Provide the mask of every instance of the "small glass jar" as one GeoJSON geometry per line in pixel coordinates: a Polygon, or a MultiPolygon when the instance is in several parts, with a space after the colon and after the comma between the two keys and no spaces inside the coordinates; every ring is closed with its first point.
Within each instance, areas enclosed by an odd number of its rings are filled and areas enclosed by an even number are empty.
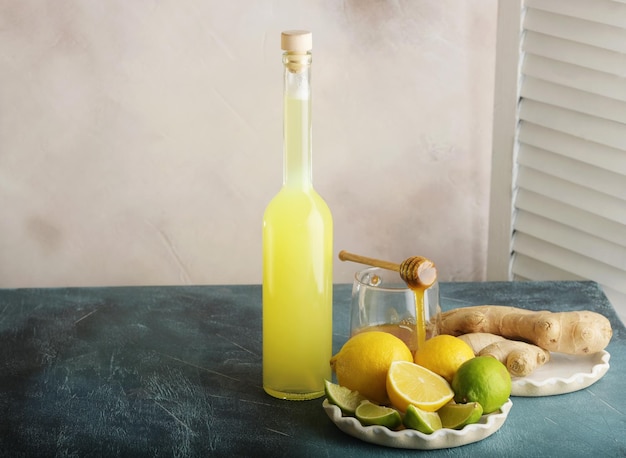
{"type": "Polygon", "coordinates": [[[439,286],[437,281],[425,290],[414,291],[408,287],[397,272],[376,267],[372,267],[356,272],[353,284],[351,302],[350,335],[352,336],[361,332],[372,331],[382,331],[391,333],[402,339],[413,353],[417,350],[419,343],[438,334],[441,311],[439,300],[439,286]],[[418,305],[421,299],[419,294],[423,295],[423,320],[417,320],[417,310],[422,308],[418,305]],[[424,322],[424,326],[417,325],[424,322]]]}

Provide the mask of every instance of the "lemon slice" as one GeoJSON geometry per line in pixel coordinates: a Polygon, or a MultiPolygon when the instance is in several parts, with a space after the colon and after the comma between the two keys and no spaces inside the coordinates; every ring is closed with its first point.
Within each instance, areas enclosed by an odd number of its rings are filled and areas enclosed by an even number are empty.
{"type": "Polygon", "coordinates": [[[393,405],[405,413],[409,405],[413,405],[425,411],[436,411],[448,402],[454,397],[454,393],[446,380],[430,370],[411,362],[403,361],[394,361],[391,365],[387,374],[387,381],[386,386],[388,395],[393,405]]]}
{"type": "Polygon", "coordinates": [[[356,418],[365,426],[372,425],[380,425],[385,426],[391,429],[395,429],[402,424],[402,419],[399,412],[391,407],[381,406],[366,400],[364,401],[356,408],[355,413],[356,418]]]}
{"type": "Polygon", "coordinates": [[[442,420],[437,412],[431,412],[420,409],[410,404],[407,408],[403,421],[404,426],[408,428],[414,429],[426,434],[430,434],[437,430],[442,428],[442,420]]]}
{"type": "Polygon", "coordinates": [[[329,402],[338,406],[344,414],[354,415],[356,408],[366,399],[358,392],[331,382],[325,379],[325,391],[329,402]]]}
{"type": "Polygon", "coordinates": [[[462,429],[464,426],[478,422],[483,413],[483,408],[477,401],[464,404],[448,404],[443,406],[438,412],[443,427],[453,429],[462,429]]]}

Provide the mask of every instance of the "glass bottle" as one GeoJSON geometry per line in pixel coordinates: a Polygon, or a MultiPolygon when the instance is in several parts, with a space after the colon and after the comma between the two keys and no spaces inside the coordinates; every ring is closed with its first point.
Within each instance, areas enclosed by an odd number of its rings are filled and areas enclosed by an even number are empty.
{"type": "Polygon", "coordinates": [[[284,70],[284,122],[283,181],[282,188],[266,207],[263,222],[263,387],[268,394],[281,399],[301,400],[317,398],[324,394],[324,379],[331,379],[329,360],[332,355],[332,270],[333,231],[331,211],[312,185],[311,92],[312,33],[305,31],[288,31],[281,34],[284,70]]]}

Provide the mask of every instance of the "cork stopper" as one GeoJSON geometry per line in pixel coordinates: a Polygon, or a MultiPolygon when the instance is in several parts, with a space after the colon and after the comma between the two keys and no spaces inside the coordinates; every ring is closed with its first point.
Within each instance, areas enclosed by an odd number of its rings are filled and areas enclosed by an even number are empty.
{"type": "Polygon", "coordinates": [[[306,53],[305,52],[312,50],[312,33],[304,30],[291,30],[282,32],[281,37],[281,49],[285,51],[306,53]]]}

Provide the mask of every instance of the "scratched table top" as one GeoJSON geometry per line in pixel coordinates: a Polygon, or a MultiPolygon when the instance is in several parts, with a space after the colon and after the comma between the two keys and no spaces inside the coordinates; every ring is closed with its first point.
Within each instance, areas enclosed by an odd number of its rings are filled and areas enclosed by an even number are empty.
{"type": "MultiPolygon", "coordinates": [[[[624,393],[626,354],[625,327],[597,285],[591,282],[488,282],[484,283],[441,283],[442,309],[479,304],[513,305],[531,309],[599,311],[610,319],[614,333],[609,347],[611,368],[603,378],[586,389],[563,395],[535,398],[514,397],[512,409],[503,427],[485,440],[456,448],[431,451],[400,450],[369,444],[342,433],[326,416],[320,399],[309,401],[282,401],[266,395],[261,386],[261,285],[27,289],[0,290],[0,456],[336,456],[349,457],[378,456],[591,456],[626,456],[626,397],[624,393]]],[[[347,340],[351,285],[334,286],[334,352],[347,340]]]]}

